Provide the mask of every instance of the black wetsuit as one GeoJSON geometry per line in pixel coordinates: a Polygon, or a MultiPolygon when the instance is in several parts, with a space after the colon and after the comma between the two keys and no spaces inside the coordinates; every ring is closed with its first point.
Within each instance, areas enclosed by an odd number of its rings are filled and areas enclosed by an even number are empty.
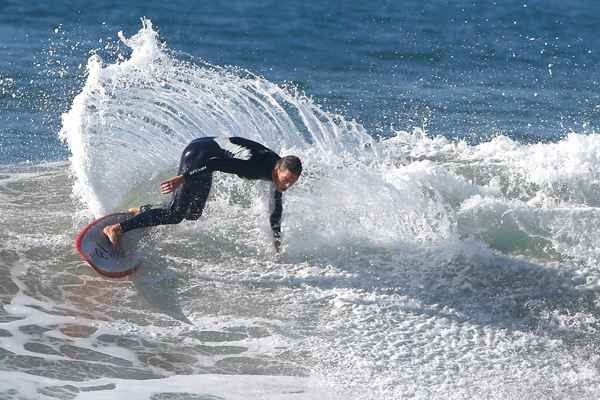
{"type": "MultiPolygon", "coordinates": [[[[179,175],[185,176],[185,181],[174,193],[169,208],[149,208],[120,224],[123,232],[139,228],[158,225],[180,223],[183,219],[192,220],[197,220],[201,215],[211,188],[213,171],[218,171],[235,174],[243,178],[254,180],[258,179],[272,181],[272,175],[276,162],[280,159],[279,155],[262,145],[253,141],[238,137],[224,138],[206,137],[193,140],[183,151],[179,168],[179,175]]],[[[282,213],[282,193],[273,189],[274,194],[270,202],[271,206],[270,223],[275,238],[280,239],[280,225],[282,213]]]]}

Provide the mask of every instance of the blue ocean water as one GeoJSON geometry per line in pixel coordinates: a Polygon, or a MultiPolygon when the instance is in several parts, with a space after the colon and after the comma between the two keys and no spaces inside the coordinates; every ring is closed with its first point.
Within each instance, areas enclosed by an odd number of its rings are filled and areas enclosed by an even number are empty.
{"type": "Polygon", "coordinates": [[[501,134],[529,142],[555,140],[572,131],[583,133],[599,128],[599,40],[596,27],[600,21],[600,5],[590,1],[511,1],[500,2],[458,1],[404,2],[386,1],[369,4],[362,2],[256,2],[238,1],[189,3],[181,1],[100,2],[92,3],[59,1],[46,4],[5,0],[0,5],[0,162],[5,163],[65,159],[67,152],[57,139],[61,113],[65,112],[84,83],[85,68],[81,67],[92,52],[104,53],[107,41],[117,41],[115,32],[136,33],[141,16],[150,17],[171,50],[219,65],[232,65],[261,75],[272,82],[294,84],[327,110],[334,110],[363,124],[372,136],[389,136],[393,130],[424,126],[430,134],[479,140],[501,134]]]}

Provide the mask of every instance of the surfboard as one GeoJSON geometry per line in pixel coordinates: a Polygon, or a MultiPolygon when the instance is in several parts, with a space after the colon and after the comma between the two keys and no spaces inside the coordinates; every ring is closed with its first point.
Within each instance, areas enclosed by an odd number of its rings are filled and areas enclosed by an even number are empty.
{"type": "Polygon", "coordinates": [[[138,243],[142,237],[145,229],[138,229],[127,232],[123,235],[118,249],[114,247],[107,237],[102,232],[103,228],[109,225],[119,223],[126,219],[131,217],[131,214],[125,213],[113,213],[93,221],[83,228],[78,234],[75,240],[75,246],[82,259],[88,263],[92,268],[102,275],[113,278],[124,277],[134,272],[139,266],[141,262],[141,255],[137,248],[138,243]]]}

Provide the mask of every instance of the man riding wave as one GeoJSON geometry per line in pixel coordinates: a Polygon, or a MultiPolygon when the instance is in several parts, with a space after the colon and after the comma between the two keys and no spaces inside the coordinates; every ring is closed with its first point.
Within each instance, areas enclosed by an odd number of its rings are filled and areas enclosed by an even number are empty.
{"type": "Polygon", "coordinates": [[[283,208],[282,194],[297,182],[302,172],[302,163],[298,157],[291,155],[283,157],[259,143],[240,137],[204,137],[193,140],[182,152],[178,175],[161,183],[161,194],[174,193],[169,206],[156,208],[143,206],[138,209],[131,209],[132,217],[118,224],[110,225],[102,229],[113,245],[118,246],[121,236],[128,231],[139,228],[169,224],[177,224],[184,220],[196,220],[201,216],[212,185],[212,172],[217,171],[234,174],[249,180],[266,180],[272,182],[272,197],[270,203],[270,221],[275,248],[278,252],[281,244],[281,220],[283,208]]]}

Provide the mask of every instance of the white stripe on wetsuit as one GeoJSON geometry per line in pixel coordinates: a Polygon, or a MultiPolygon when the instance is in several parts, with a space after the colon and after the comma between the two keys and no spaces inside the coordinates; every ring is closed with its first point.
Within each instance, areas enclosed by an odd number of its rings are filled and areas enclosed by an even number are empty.
{"type": "Polygon", "coordinates": [[[229,138],[223,137],[215,137],[214,140],[220,148],[230,154],[231,154],[232,158],[235,158],[243,160],[249,160],[252,156],[251,150],[243,146],[232,143],[229,138]]]}

